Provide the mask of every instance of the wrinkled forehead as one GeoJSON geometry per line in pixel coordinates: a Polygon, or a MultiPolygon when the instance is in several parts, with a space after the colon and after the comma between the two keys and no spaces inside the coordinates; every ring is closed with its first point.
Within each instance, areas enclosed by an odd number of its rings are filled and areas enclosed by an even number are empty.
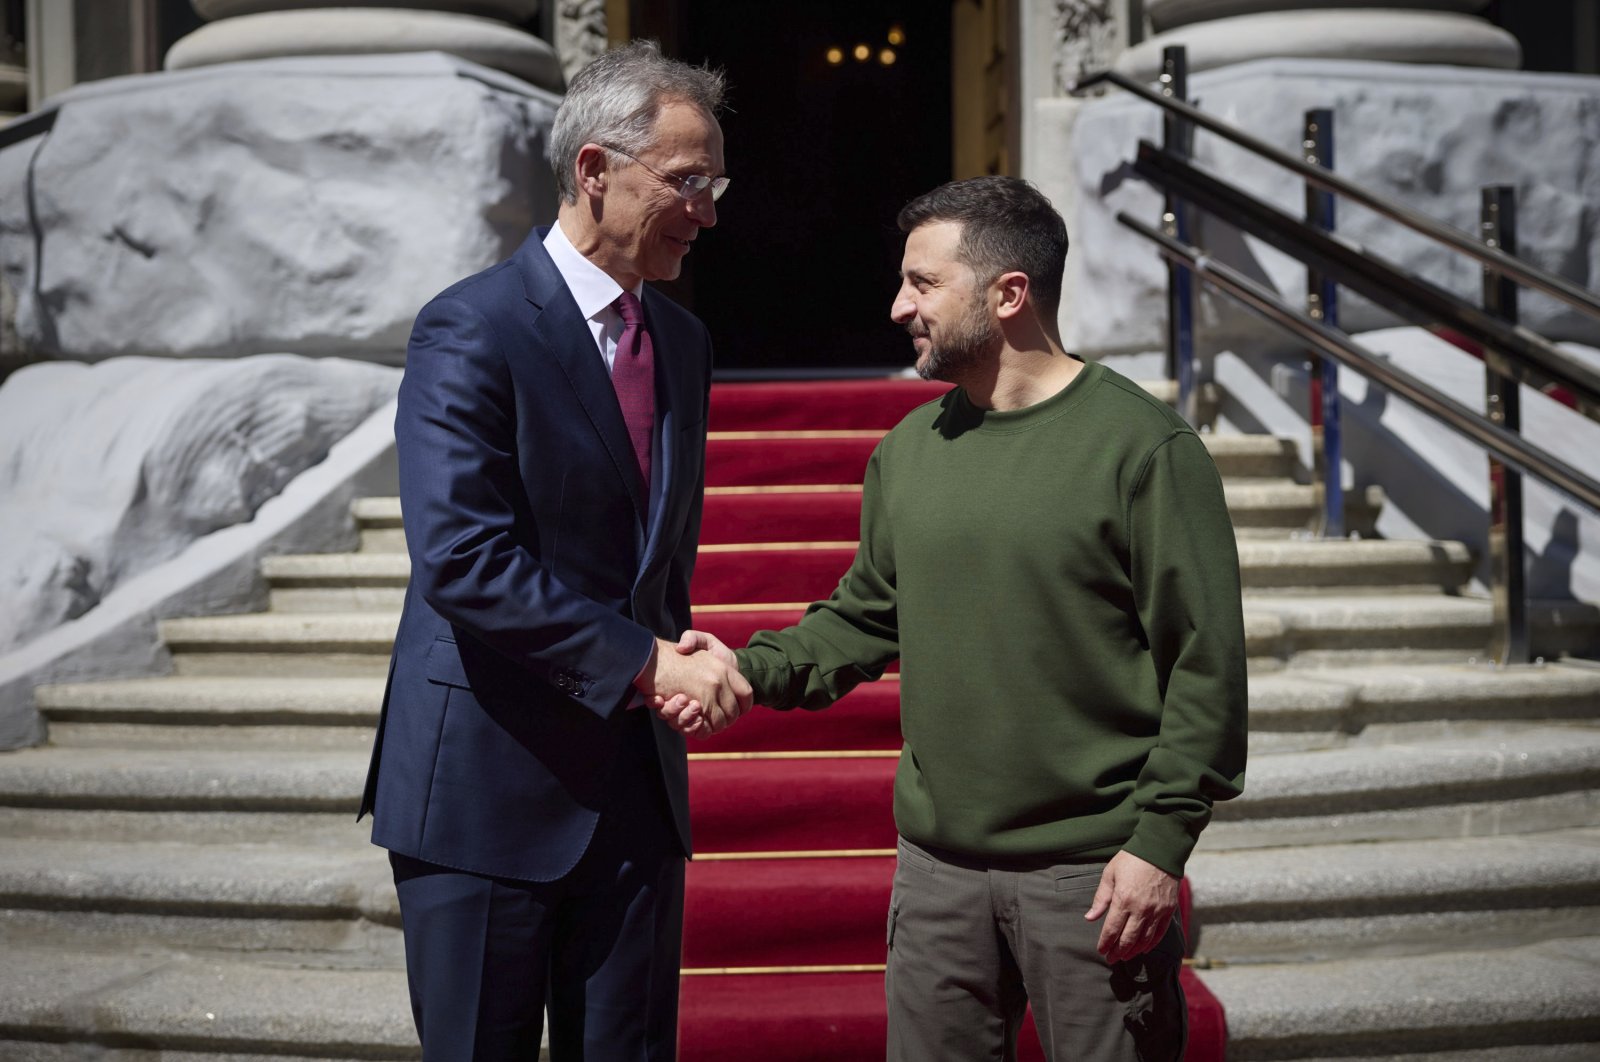
{"type": "Polygon", "coordinates": [[[935,275],[946,275],[962,271],[971,272],[959,253],[963,226],[958,221],[929,221],[917,226],[907,235],[902,261],[902,274],[909,274],[913,272],[935,275]]]}
{"type": "Polygon", "coordinates": [[[713,116],[697,104],[680,98],[667,98],[659,105],[651,130],[649,150],[654,157],[652,161],[678,172],[693,172],[716,176],[723,173],[723,134],[719,124],[713,116]]]}

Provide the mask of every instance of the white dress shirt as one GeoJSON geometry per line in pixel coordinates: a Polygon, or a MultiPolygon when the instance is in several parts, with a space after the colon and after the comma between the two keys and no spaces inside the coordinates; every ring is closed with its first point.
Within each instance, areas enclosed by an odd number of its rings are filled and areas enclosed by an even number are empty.
{"type": "MultiPolygon", "coordinates": [[[[551,226],[543,244],[585,319],[609,374],[612,370],[617,347],[624,325],[620,314],[614,304],[624,289],[603,270],[581,254],[572,244],[557,221],[551,226]]],[[[642,282],[632,290],[636,297],[642,298],[642,282]]]]}

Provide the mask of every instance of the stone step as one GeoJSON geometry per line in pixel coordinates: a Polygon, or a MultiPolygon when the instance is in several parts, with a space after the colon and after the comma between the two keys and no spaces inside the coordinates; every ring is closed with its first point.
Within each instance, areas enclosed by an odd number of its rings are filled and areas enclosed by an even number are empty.
{"type": "MultiPolygon", "coordinates": [[[[1220,805],[1206,837],[1208,849],[1262,847],[1284,844],[1492,834],[1600,824],[1600,726],[1570,724],[1497,729],[1490,732],[1257,757],[1252,763],[1245,797],[1220,805]]],[[[43,747],[16,751],[0,759],[0,807],[67,811],[236,813],[353,816],[368,760],[366,750],[178,749],[43,747]]]]}
{"type": "MultiPolygon", "coordinates": [[[[1440,593],[1395,593],[1391,595],[1276,595],[1250,592],[1245,601],[1245,632],[1249,656],[1310,665],[1351,662],[1461,661],[1482,652],[1490,631],[1490,602],[1477,598],[1449,597],[1440,593]]],[[[162,638],[173,653],[176,672],[186,675],[228,675],[232,673],[269,673],[273,675],[380,675],[385,672],[399,614],[391,613],[260,613],[162,621],[162,638]]],[[[1600,609],[1582,605],[1561,605],[1534,609],[1534,628],[1549,642],[1552,632],[1586,644],[1600,628],[1600,609]]]]}
{"type": "MultiPolygon", "coordinates": [[[[1498,669],[1488,663],[1309,669],[1254,674],[1250,680],[1252,753],[1334,747],[1346,743],[1370,726],[1496,720],[1600,719],[1600,667],[1569,663],[1498,669]]],[[[165,677],[41,686],[35,701],[48,720],[52,744],[107,743],[119,738],[89,735],[102,730],[142,744],[178,741],[191,746],[213,741],[257,747],[280,746],[288,740],[307,748],[320,730],[331,731],[346,748],[367,745],[383,694],[383,678],[279,678],[265,683],[254,677],[165,677]],[[162,732],[187,732],[184,738],[162,737],[162,732]]]]}
{"type": "MultiPolygon", "coordinates": [[[[1243,537],[1269,531],[1288,533],[1309,527],[1320,509],[1316,488],[1287,479],[1232,479],[1224,480],[1225,497],[1236,528],[1243,537]]],[[[405,552],[406,548],[399,500],[396,496],[359,499],[352,507],[360,533],[360,552],[405,552]]],[[[1382,489],[1376,485],[1347,493],[1346,530],[1369,538],[1373,536],[1375,520],[1385,501],[1382,489]]]]}
{"type": "MultiPolygon", "coordinates": [[[[1481,598],[1418,592],[1399,586],[1392,594],[1374,595],[1325,593],[1281,594],[1246,593],[1245,600],[1247,651],[1256,662],[1265,657],[1296,668],[1424,662],[1461,662],[1484,657],[1493,619],[1491,601],[1481,598]]],[[[1541,656],[1588,650],[1600,643],[1600,608],[1580,602],[1534,602],[1528,606],[1532,638],[1541,656]]]]}
{"type": "Polygon", "coordinates": [[[370,750],[375,731],[374,726],[232,725],[188,725],[76,722],[50,724],[47,738],[52,746],[67,748],[109,748],[181,750],[220,750],[270,748],[276,750],[329,751],[370,750]]]}
{"type": "MultiPolygon", "coordinates": [[[[1311,487],[1292,484],[1299,452],[1293,440],[1265,435],[1220,434],[1205,433],[1201,437],[1224,479],[1229,494],[1265,508],[1298,508],[1313,505],[1311,487]],[[1259,484],[1264,490],[1258,494],[1251,494],[1251,486],[1262,479],[1281,481],[1259,484]]],[[[395,530],[404,526],[398,497],[373,496],[353,502],[352,513],[362,531],[395,530]]],[[[1380,508],[1383,502],[1381,488],[1368,488],[1347,494],[1347,503],[1357,514],[1368,508],[1380,508]]],[[[791,444],[800,445],[804,439],[795,439],[791,444]]]]}
{"type": "Polygon", "coordinates": [[[1502,667],[1486,664],[1463,664],[1306,668],[1250,676],[1251,755],[1334,747],[1353,740],[1373,726],[1436,724],[1446,728],[1454,723],[1493,720],[1600,720],[1600,667],[1578,663],[1502,667]]]}
{"type": "MultiPolygon", "coordinates": [[[[1213,424],[1221,399],[1221,389],[1212,381],[1197,384],[1195,396],[1195,422],[1202,425],[1213,424]]],[[[1176,408],[1179,400],[1179,386],[1177,380],[1151,379],[1138,381],[1139,386],[1167,405],[1176,408]]]]}
{"type": "Polygon", "coordinates": [[[352,514],[356,522],[360,538],[360,550],[364,552],[404,552],[406,548],[400,502],[397,496],[377,496],[357,499],[352,505],[352,514]]]}
{"type": "MultiPolygon", "coordinates": [[[[296,1058],[394,1057],[381,1044],[410,1043],[403,1037],[357,1045],[348,1027],[385,1028],[374,1013],[403,1031],[404,983],[397,968],[372,968],[366,955],[234,957],[165,953],[144,946],[135,927],[134,944],[88,953],[74,926],[42,947],[25,940],[25,931],[6,934],[8,962],[0,977],[1,1058],[63,1057],[32,1054],[35,1037],[70,1043],[134,1033],[176,1047],[229,1054],[257,1048],[249,1038],[269,1024],[296,1058]],[[326,1010],[288,988],[309,983],[338,1003],[326,1010]],[[330,1016],[345,1021],[337,1043],[327,1031],[330,1016]],[[280,1006],[281,1017],[269,1016],[269,1001],[280,1006]]],[[[1451,956],[1206,969],[1200,976],[1227,1004],[1236,1058],[1302,1058],[1358,1050],[1360,1057],[1397,1059],[1407,1046],[1420,1051],[1458,1044],[1464,1025],[1472,1042],[1498,1044],[1504,1050],[1481,1058],[1581,1058],[1576,1055],[1519,1050],[1531,1016],[1544,1022],[1542,1038],[1583,1035],[1592,1027],[1597,954],[1592,939],[1451,956]],[[1431,1021],[1427,1012],[1441,1002],[1454,1008],[1450,1021],[1431,1021]],[[1464,995],[1469,1003],[1488,1003],[1493,1020],[1460,1003],[1464,995]]],[[[326,891],[325,907],[362,909],[352,894],[368,885],[372,870],[339,870],[344,861],[291,852],[283,862],[311,880],[298,884],[245,853],[240,864],[267,877],[250,888],[270,903],[292,906],[326,891]]],[[[186,886],[170,850],[122,864],[120,876],[102,871],[76,881],[87,906],[120,892],[151,897],[157,907],[178,906],[161,888],[189,889],[202,909],[233,885],[205,877],[186,886]]],[[[7,890],[20,878],[60,876],[59,864],[75,860],[70,849],[18,848],[20,869],[4,874],[7,890]]],[[[390,938],[392,906],[377,887],[370,917],[390,938]]],[[[1338,902],[1313,884],[1299,892],[1310,905],[1338,902]]],[[[239,925],[225,910],[216,911],[220,924],[239,925]]],[[[1474,1054],[1428,1056],[1473,1059],[1474,1054]]]]}
{"type": "Polygon", "coordinates": [[[1569,940],[1545,941],[1519,948],[1298,964],[1245,965],[1199,971],[1204,984],[1220,998],[1227,1015],[1230,1062],[1285,1059],[1419,1059],[1488,1062],[1593,1058],[1600,1035],[1600,938],[1589,936],[1569,940]]]}
{"type": "Polygon", "coordinates": [[[0,805],[0,839],[5,846],[16,840],[103,841],[208,844],[231,844],[247,837],[254,844],[280,844],[304,847],[346,848],[367,843],[371,827],[370,819],[357,823],[353,815],[331,814],[320,811],[253,811],[227,810],[226,802],[219,802],[216,809],[107,809],[90,805],[53,807],[0,805]]]}
{"type": "MultiPolygon", "coordinates": [[[[1401,590],[1389,595],[1247,593],[1245,604],[1247,652],[1259,666],[1313,666],[1417,662],[1461,662],[1483,654],[1489,635],[1492,609],[1488,600],[1401,590]]],[[[263,613],[168,620],[161,624],[161,635],[174,656],[175,671],[183,675],[356,676],[385,675],[398,612],[263,613]]],[[[1546,654],[1593,645],[1600,636],[1600,608],[1576,603],[1533,604],[1531,611],[1536,642],[1546,654]]]]}
{"type": "MultiPolygon", "coordinates": [[[[380,586],[340,585],[336,580],[324,585],[284,585],[274,584],[269,593],[268,607],[272,612],[285,614],[335,612],[343,613],[366,612],[392,612],[398,614],[404,603],[406,578],[402,576],[396,585],[380,586]]],[[[325,555],[381,559],[393,558],[405,563],[406,553],[368,553],[325,555]]]]}
{"type": "Polygon", "coordinates": [[[404,530],[400,527],[369,528],[362,527],[359,532],[359,551],[365,553],[406,553],[407,547],[404,530]]]}
{"type": "Polygon", "coordinates": [[[398,611],[379,612],[311,613],[264,613],[175,619],[161,622],[160,635],[173,655],[175,673],[186,676],[357,677],[385,677],[399,616],[398,611]]]}
{"type": "Polygon", "coordinates": [[[366,751],[134,749],[60,748],[46,746],[19,750],[0,758],[0,805],[22,808],[149,811],[211,811],[337,814],[354,817],[369,757],[366,751]]]}
{"type": "Polygon", "coordinates": [[[341,952],[347,962],[374,965],[403,965],[398,906],[386,853],[370,844],[313,847],[276,844],[189,844],[170,841],[61,840],[22,839],[7,841],[5,861],[0,861],[0,936],[8,948],[35,944],[90,946],[112,942],[174,948],[254,951],[297,950],[341,952]]]}
{"type": "Polygon", "coordinates": [[[342,968],[295,956],[266,959],[144,948],[73,950],[47,946],[9,948],[0,970],[0,1057],[20,1061],[94,1058],[129,1062],[156,1057],[173,1060],[293,1058],[297,1062],[344,1060],[408,1060],[420,1058],[403,969],[342,968]]]}
{"type": "Polygon", "coordinates": [[[49,685],[37,688],[34,701],[53,727],[61,723],[335,727],[370,726],[375,723],[384,688],[383,678],[285,678],[269,683],[250,678],[165,677],[49,685]]]}
{"type": "Polygon", "coordinates": [[[1238,543],[1241,577],[1245,590],[1337,588],[1343,590],[1371,587],[1392,594],[1397,587],[1422,587],[1455,591],[1470,578],[1473,560],[1468,548],[1460,542],[1388,540],[1304,540],[1278,541],[1243,540],[1238,543]]]}
{"type": "Polygon", "coordinates": [[[1490,728],[1442,738],[1426,734],[1410,741],[1390,739],[1379,730],[1371,740],[1336,749],[1257,756],[1250,763],[1244,796],[1218,805],[1204,838],[1208,851],[1344,842],[1485,836],[1600,825],[1600,725],[1577,724],[1490,728]]]}
{"type": "MultiPolygon", "coordinates": [[[[1242,533],[1276,529],[1291,531],[1313,526],[1320,514],[1320,495],[1315,487],[1285,479],[1226,479],[1224,483],[1225,498],[1236,530],[1242,533]]],[[[1386,500],[1382,487],[1371,486],[1346,493],[1345,518],[1346,531],[1370,538],[1375,535],[1374,524],[1386,500]]]]}
{"type": "MultiPolygon", "coordinates": [[[[1389,592],[1404,586],[1455,590],[1470,578],[1472,558],[1464,544],[1454,542],[1360,540],[1294,540],[1266,541],[1245,539],[1238,543],[1241,575],[1245,589],[1370,588],[1389,592]]],[[[271,609],[284,612],[398,610],[410,572],[410,560],[405,553],[350,553],[268,556],[260,567],[271,588],[271,609]]],[[[718,570],[744,583],[762,579],[758,569],[747,572],[752,559],[775,549],[772,544],[722,545],[702,553],[697,577],[718,585],[731,585],[717,576],[718,570]]],[[[855,543],[846,543],[816,560],[818,592],[823,594],[848,565],[855,543]]],[[[787,601],[796,595],[781,589],[777,596],[787,601]]],[[[791,579],[795,573],[786,567],[781,570],[791,579]]]]}
{"type": "Polygon", "coordinates": [[[383,678],[285,678],[280,679],[168,676],[151,678],[39,686],[34,700],[47,721],[49,741],[56,746],[183,748],[369,749],[384,689],[383,678]]]}
{"type": "Polygon", "coordinates": [[[351,506],[352,515],[362,530],[370,530],[403,527],[403,521],[399,496],[369,496],[356,499],[351,506]]]}
{"type": "Polygon", "coordinates": [[[1203,845],[1186,867],[1194,898],[1198,953],[1208,960],[1228,963],[1306,961],[1518,946],[1538,940],[1588,935],[1600,924],[1600,830],[1590,828],[1521,835],[1412,841],[1405,844],[1335,844],[1276,849],[1208,852],[1203,845]]]}

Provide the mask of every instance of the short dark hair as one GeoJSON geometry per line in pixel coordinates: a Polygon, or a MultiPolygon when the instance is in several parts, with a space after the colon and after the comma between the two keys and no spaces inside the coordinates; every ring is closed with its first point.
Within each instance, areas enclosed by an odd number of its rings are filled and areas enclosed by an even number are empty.
{"type": "Polygon", "coordinates": [[[896,218],[901,231],[907,233],[927,223],[954,222],[962,225],[957,254],[973,271],[984,286],[1005,272],[1020,271],[1029,277],[1030,291],[1047,329],[1055,331],[1068,243],[1066,224],[1047,198],[1024,179],[1005,176],[987,176],[949,182],[910,201],[896,218]]]}

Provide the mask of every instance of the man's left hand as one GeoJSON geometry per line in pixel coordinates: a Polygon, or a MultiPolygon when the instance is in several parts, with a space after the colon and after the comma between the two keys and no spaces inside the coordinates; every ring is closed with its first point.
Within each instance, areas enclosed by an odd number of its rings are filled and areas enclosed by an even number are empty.
{"type": "Polygon", "coordinates": [[[1179,878],[1123,850],[1108,862],[1086,918],[1091,921],[1106,917],[1096,948],[1109,964],[1136,958],[1153,948],[1164,936],[1178,903],[1179,878]]]}

